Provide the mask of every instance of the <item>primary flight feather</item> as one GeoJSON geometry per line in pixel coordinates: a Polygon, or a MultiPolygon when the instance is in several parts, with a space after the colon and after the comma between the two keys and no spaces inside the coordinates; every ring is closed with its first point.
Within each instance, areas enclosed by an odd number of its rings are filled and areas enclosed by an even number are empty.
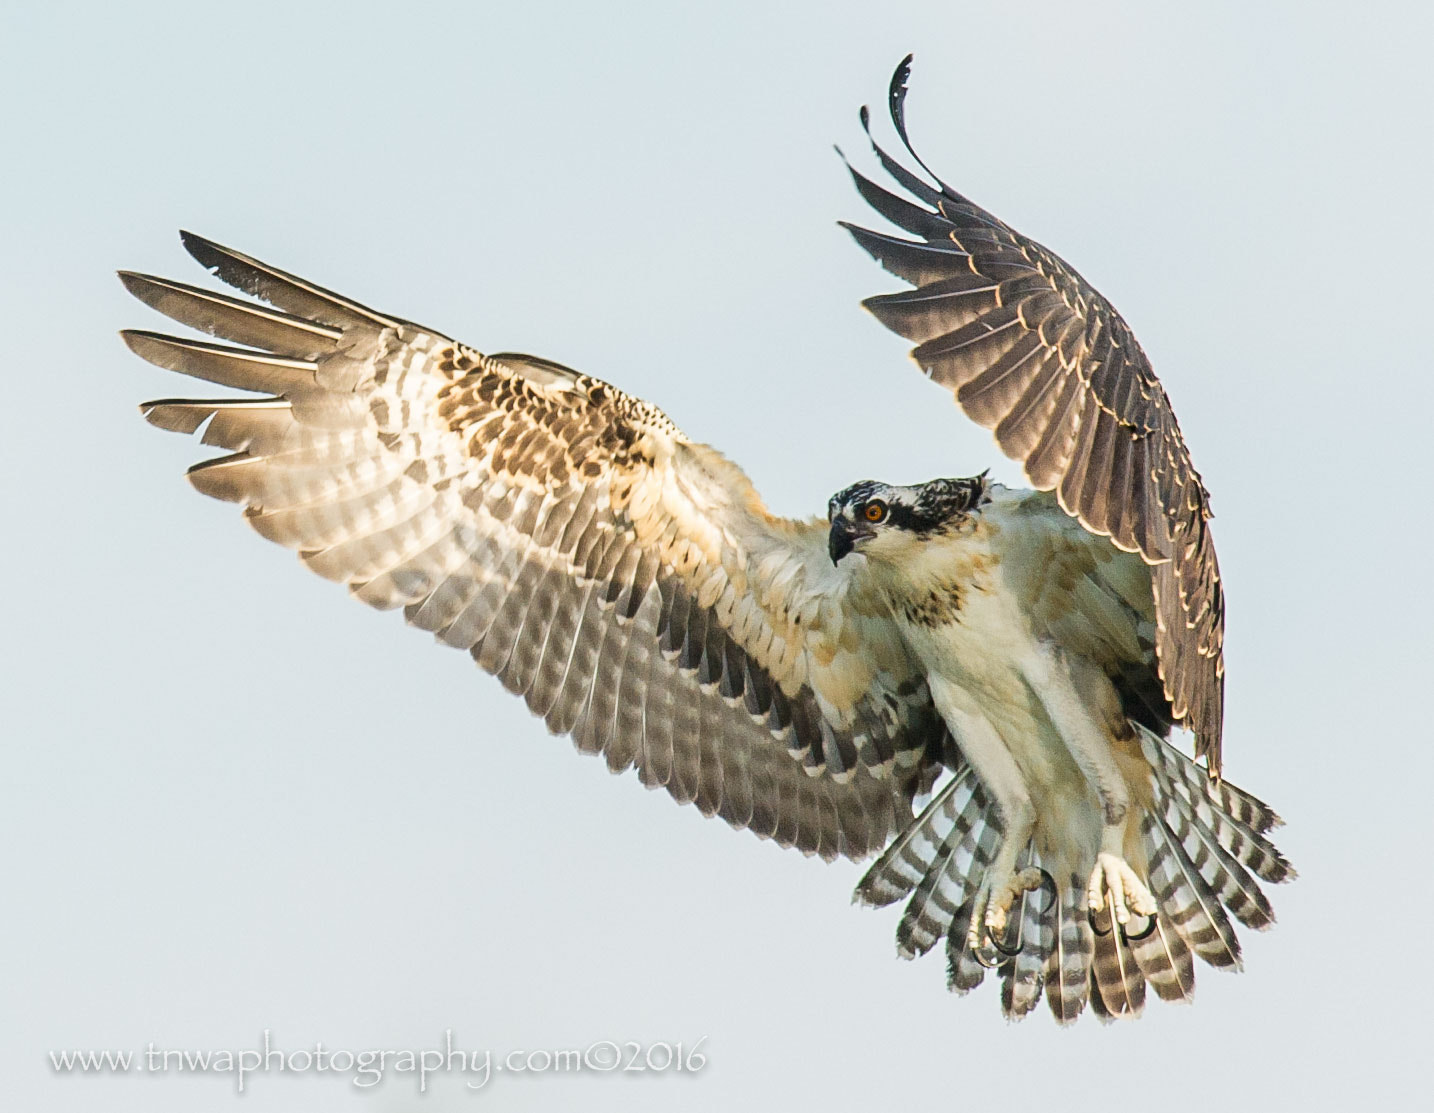
{"type": "MultiPolygon", "coordinates": [[[[996,969],[1006,1015],[1023,1016],[1044,995],[1058,1020],[1138,1014],[1148,986],[1167,1000],[1191,995],[1194,957],[1231,967],[1241,954],[1229,916],[1258,929],[1274,920],[1261,886],[1293,873],[1266,837],[1275,813],[1220,777],[1223,604],[1205,494],[1163,391],[1123,319],[1065,263],[938,181],[933,186],[876,147],[877,157],[908,200],[851,171],[863,197],[914,240],[847,226],[860,244],[914,288],[865,303],[882,322],[918,344],[912,355],[1026,470],[1037,491],[1010,491],[982,476],[900,486],[864,480],[835,495],[824,521],[772,516],[742,471],[713,448],[691,442],[655,407],[598,380],[532,355],[485,354],[187,232],[182,242],[205,268],[259,302],[123,271],[126,288],[152,308],[223,343],[127,331],[126,343],[150,363],[249,395],[147,402],[146,419],[227,451],[189,471],[200,492],[243,504],[247,522],[356,595],[463,649],[580,749],[758,835],[826,857],[882,854],[856,892],[868,904],[907,899],[897,945],[909,957],[945,941],[950,987],[964,992],[996,969]],[[1192,730],[1204,770],[1167,741],[1175,725],[1192,730]]],[[[891,83],[891,115],[905,148],[905,62],[891,83]]]]}

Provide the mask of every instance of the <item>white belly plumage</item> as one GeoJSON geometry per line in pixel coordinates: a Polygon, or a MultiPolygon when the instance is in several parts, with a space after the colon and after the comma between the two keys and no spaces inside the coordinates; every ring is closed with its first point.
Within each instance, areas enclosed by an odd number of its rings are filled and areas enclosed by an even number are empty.
{"type": "MultiPolygon", "coordinates": [[[[903,636],[924,666],[933,699],[966,758],[997,803],[1024,796],[1030,804],[1034,843],[1054,874],[1087,873],[1093,868],[1101,836],[1101,805],[1066,742],[1053,723],[1032,683],[1042,669],[1042,648],[1010,594],[971,586],[953,620],[934,627],[902,621],[903,636]]],[[[1004,813],[1003,825],[1012,822],[1004,813]]]]}

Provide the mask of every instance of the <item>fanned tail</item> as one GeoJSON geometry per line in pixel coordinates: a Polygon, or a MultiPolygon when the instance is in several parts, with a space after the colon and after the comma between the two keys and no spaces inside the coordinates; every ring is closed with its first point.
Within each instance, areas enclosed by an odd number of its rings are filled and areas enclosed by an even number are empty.
{"type": "Polygon", "coordinates": [[[1265,835],[1281,821],[1264,802],[1226,782],[1212,782],[1205,771],[1168,742],[1133,722],[1151,769],[1156,803],[1141,819],[1140,844],[1144,861],[1131,864],[1144,873],[1159,906],[1155,917],[1135,917],[1122,929],[1104,913],[1092,919],[1087,906],[1087,869],[1051,876],[1035,845],[1024,847],[1019,866],[1041,869],[1047,880],[1040,889],[1022,894],[1009,914],[1019,952],[1010,958],[991,950],[974,953],[967,940],[974,896],[999,846],[1002,828],[996,808],[969,767],[960,768],[864,876],[853,899],[880,907],[908,897],[897,933],[898,951],[909,959],[926,953],[945,937],[949,989],[963,994],[980,985],[989,969],[998,972],[1002,1013],[1013,1021],[1030,1014],[1043,994],[1058,1024],[1073,1023],[1089,1004],[1096,1017],[1107,1021],[1141,1015],[1148,989],[1164,1001],[1188,1001],[1193,997],[1195,956],[1216,967],[1239,969],[1241,953],[1232,918],[1258,930],[1273,924],[1273,911],[1260,885],[1293,879],[1295,871],[1265,835]]]}

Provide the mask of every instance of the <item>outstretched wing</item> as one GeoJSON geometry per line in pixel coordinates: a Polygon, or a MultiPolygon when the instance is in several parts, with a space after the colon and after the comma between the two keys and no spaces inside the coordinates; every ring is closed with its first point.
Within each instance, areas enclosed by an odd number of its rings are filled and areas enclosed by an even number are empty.
{"type": "MultiPolygon", "coordinates": [[[[1168,399],[1129,327],[1110,303],[1058,256],[1017,232],[943,183],[931,186],[872,142],[885,171],[919,204],[893,194],[852,170],[859,192],[883,217],[920,239],[912,241],[845,224],[858,243],[892,273],[915,286],[913,290],[867,299],[863,304],[887,327],[918,344],[911,354],[929,377],[951,390],[968,416],[993,431],[1003,451],[1023,464],[1031,484],[1055,492],[1063,510],[1125,551],[1138,551],[1152,567],[1160,675],[1175,718],[1192,730],[1213,774],[1219,769],[1223,705],[1223,591],[1209,526],[1209,496],[1194,468],[1168,399]]],[[[926,170],[907,139],[903,111],[909,56],[892,77],[890,113],[906,150],[926,170]]]]}
{"type": "Polygon", "coordinates": [[[232,250],[186,233],[187,250],[220,278],[275,308],[149,276],[121,273],[130,292],[173,319],[245,348],[127,331],[128,346],[158,366],[264,397],[150,402],[141,409],[151,424],[193,434],[232,453],[193,467],[188,478],[203,493],[244,504],[248,523],[371,606],[403,609],[408,621],[465,650],[582,751],[603,754],[614,772],[634,766],[644,782],[765,837],[825,856],[869,854],[910,817],[910,800],[944,734],[921,675],[884,621],[857,613],[825,552],[825,527],[771,517],[743,473],[716,451],[688,441],[660,411],[593,378],[536,357],[481,354],[436,333],[366,308],[232,250]]]}

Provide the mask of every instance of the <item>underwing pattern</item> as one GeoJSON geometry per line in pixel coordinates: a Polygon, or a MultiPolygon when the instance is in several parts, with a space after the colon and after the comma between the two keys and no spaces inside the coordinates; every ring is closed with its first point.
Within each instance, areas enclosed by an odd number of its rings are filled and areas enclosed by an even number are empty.
{"type": "Polygon", "coordinates": [[[946,732],[908,655],[882,623],[850,610],[824,553],[822,526],[771,517],[741,471],[709,447],[690,443],[659,410],[605,383],[535,356],[481,354],[446,337],[357,304],[201,237],[185,234],[185,247],[220,278],[269,302],[273,309],[145,274],[123,274],[130,292],[175,320],[249,349],[134,331],[124,334],[134,352],[167,369],[262,396],[251,399],[165,399],[144,405],[147,420],[229,451],[190,470],[190,482],[203,493],[243,504],[247,523],[370,606],[402,609],[409,622],[468,652],[548,724],[617,771],[633,767],[643,781],[732,824],[823,857],[872,853],[911,815],[909,801],[946,732]]]}

